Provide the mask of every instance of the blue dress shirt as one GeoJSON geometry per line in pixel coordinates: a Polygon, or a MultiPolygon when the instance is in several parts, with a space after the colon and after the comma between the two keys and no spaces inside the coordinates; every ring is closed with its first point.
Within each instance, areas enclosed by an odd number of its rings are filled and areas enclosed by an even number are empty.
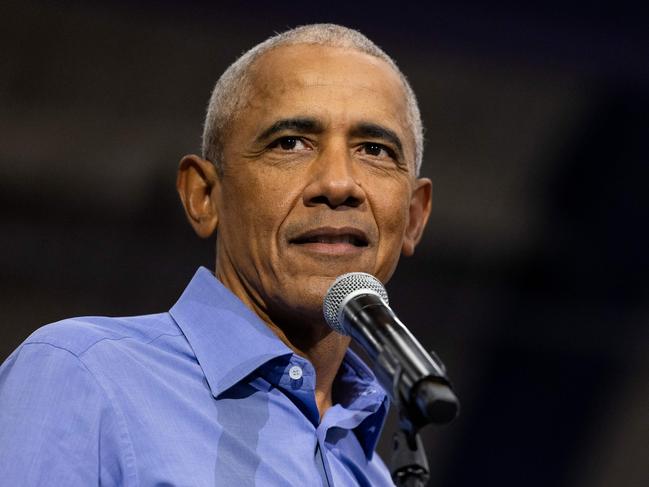
{"type": "Polygon", "coordinates": [[[29,337],[0,367],[0,484],[10,486],[293,486],[370,486],[393,485],[387,469],[374,450],[388,409],[387,397],[368,368],[349,350],[334,384],[334,404],[320,420],[315,400],[315,372],[311,364],[284,345],[268,327],[205,268],[200,268],[171,312],[154,315],[122,318],[89,317],[66,320],[41,328],[29,337]]]}

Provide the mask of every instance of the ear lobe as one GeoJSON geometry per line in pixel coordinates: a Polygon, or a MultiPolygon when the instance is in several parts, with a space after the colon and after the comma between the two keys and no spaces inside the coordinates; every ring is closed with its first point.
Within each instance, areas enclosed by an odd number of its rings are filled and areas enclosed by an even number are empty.
{"type": "Polygon", "coordinates": [[[406,256],[410,256],[414,254],[415,248],[422,236],[431,211],[432,203],[432,181],[427,178],[421,178],[416,180],[415,187],[411,197],[408,225],[406,229],[402,246],[402,254],[406,256]]]}
{"type": "Polygon", "coordinates": [[[213,163],[194,155],[186,155],[181,159],[177,175],[176,187],[183,205],[187,219],[197,234],[202,238],[208,238],[213,234],[218,225],[218,214],[215,199],[220,188],[220,182],[213,163]]]}

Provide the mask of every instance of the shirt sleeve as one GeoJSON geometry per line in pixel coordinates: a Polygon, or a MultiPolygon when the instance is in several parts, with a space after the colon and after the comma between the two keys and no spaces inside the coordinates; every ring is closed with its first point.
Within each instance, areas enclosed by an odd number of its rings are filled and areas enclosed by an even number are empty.
{"type": "Polygon", "coordinates": [[[62,486],[125,485],[123,462],[119,459],[120,445],[119,422],[106,393],[94,377],[77,356],[65,349],[44,343],[26,343],[14,352],[0,368],[0,477],[2,485],[37,486],[62,486]]]}

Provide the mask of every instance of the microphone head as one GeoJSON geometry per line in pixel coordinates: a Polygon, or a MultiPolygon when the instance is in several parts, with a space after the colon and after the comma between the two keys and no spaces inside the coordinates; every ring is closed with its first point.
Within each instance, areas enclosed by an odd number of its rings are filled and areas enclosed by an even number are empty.
{"type": "Polygon", "coordinates": [[[382,283],[375,277],[370,274],[359,272],[353,272],[339,276],[330,287],[325,296],[323,306],[323,311],[326,322],[333,330],[344,335],[349,335],[341,321],[343,309],[351,297],[363,294],[374,294],[379,296],[388,305],[388,295],[382,283]]]}

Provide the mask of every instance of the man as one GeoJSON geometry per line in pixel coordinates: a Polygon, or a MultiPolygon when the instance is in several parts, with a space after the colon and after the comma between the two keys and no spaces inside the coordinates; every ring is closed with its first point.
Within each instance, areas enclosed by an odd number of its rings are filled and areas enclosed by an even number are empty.
{"type": "Polygon", "coordinates": [[[217,233],[215,275],[201,268],[169,313],[120,319],[92,317],[68,320],[37,330],[0,368],[0,478],[8,485],[189,485],[193,486],[302,485],[392,485],[385,464],[373,453],[387,409],[386,396],[367,367],[348,348],[350,339],[329,330],[322,317],[322,300],[333,279],[346,272],[363,271],[388,281],[401,254],[412,255],[430,213],[431,181],[417,178],[422,155],[422,129],[416,102],[409,85],[390,58],[360,33],[334,25],[310,25],[284,33],[256,46],[231,66],[217,83],[208,108],[202,156],[187,155],[181,161],[176,185],[190,223],[201,238],[217,233]]]}

